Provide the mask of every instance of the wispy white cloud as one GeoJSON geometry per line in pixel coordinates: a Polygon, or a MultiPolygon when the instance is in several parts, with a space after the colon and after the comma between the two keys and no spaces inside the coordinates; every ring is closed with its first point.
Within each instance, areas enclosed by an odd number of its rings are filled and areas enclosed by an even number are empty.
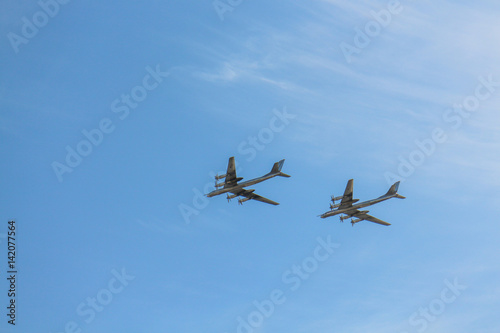
{"type": "MultiPolygon", "coordinates": [[[[485,185],[490,177],[496,177],[498,161],[487,153],[496,147],[492,136],[482,142],[472,141],[457,142],[459,136],[467,137],[472,129],[492,133],[497,130],[495,117],[471,120],[456,133],[444,124],[442,118],[443,112],[473,93],[479,76],[493,75],[500,78],[500,46],[496,23],[497,15],[488,5],[476,6],[445,1],[438,3],[401,1],[404,11],[393,17],[392,21],[359,55],[355,62],[347,64],[338,45],[343,41],[352,42],[355,34],[354,27],[361,27],[372,18],[370,10],[378,11],[387,8],[388,1],[380,1],[368,4],[363,1],[326,0],[317,2],[315,6],[303,6],[305,15],[289,25],[285,31],[253,20],[251,33],[228,37],[239,51],[230,53],[215,45],[209,56],[214,66],[196,70],[196,76],[208,82],[224,82],[236,85],[248,81],[276,87],[277,97],[311,106],[298,109],[302,116],[297,119],[297,130],[287,138],[306,146],[312,161],[329,163],[346,153],[338,143],[339,139],[349,137],[353,146],[375,139],[385,144],[372,145],[369,151],[363,150],[364,157],[386,163],[415,149],[415,140],[427,137],[435,127],[444,127],[448,136],[453,136],[453,141],[443,145],[419,170],[438,174],[437,161],[448,169],[453,165],[474,168],[485,185]],[[353,128],[359,129],[355,135],[351,135],[353,128]]],[[[492,99],[486,106],[491,109],[500,106],[498,100],[492,99]]]]}
{"type": "Polygon", "coordinates": [[[382,1],[373,1],[369,2],[363,1],[354,1],[332,0],[320,0],[338,8],[340,8],[357,16],[364,16],[368,17],[370,10],[378,6],[382,7],[385,3],[382,1]]]}
{"type": "Polygon", "coordinates": [[[242,71],[236,72],[232,65],[226,62],[224,63],[220,69],[215,72],[195,72],[194,75],[199,78],[210,82],[227,81],[233,81],[242,76],[242,71]]]}

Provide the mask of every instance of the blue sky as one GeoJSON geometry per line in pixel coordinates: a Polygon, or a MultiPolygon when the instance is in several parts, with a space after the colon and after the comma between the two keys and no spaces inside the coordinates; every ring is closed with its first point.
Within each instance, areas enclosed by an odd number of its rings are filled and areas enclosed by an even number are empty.
{"type": "Polygon", "coordinates": [[[297,4],[286,1],[220,1],[217,10],[211,1],[87,2],[70,1],[64,4],[41,0],[1,3],[0,143],[3,154],[1,165],[0,273],[1,331],[6,332],[370,332],[498,332],[500,303],[498,254],[500,163],[499,155],[500,57],[498,22],[499,8],[496,2],[365,1],[319,0],[297,4]],[[267,173],[275,161],[286,158],[283,171],[293,176],[255,185],[256,193],[281,203],[277,207],[251,201],[241,206],[222,197],[206,199],[199,196],[213,181],[213,173],[224,171],[231,155],[238,161],[238,176],[248,179],[267,173]],[[402,180],[400,192],[407,200],[391,200],[372,207],[370,213],[393,224],[389,228],[364,222],[352,227],[334,217],[323,220],[316,217],[328,209],[330,195],[341,195],[349,178],[354,178],[354,196],[362,200],[384,194],[393,179],[402,180]],[[18,221],[18,287],[16,328],[7,323],[6,234],[9,218],[18,221]]]}

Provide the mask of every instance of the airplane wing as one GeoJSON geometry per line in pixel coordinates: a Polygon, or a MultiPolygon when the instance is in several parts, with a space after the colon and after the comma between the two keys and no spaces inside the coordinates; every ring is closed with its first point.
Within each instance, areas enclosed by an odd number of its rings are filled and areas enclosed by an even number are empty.
{"type": "Polygon", "coordinates": [[[361,213],[360,211],[360,214],[353,214],[353,216],[355,216],[357,218],[375,223],[387,226],[392,225],[389,223],[374,217],[365,213],[361,213]]]}
{"type": "Polygon", "coordinates": [[[338,209],[344,209],[352,206],[353,202],[353,179],[350,179],[347,184],[346,187],[343,197],[342,197],[340,205],[338,209]]]}
{"type": "Polygon", "coordinates": [[[243,188],[243,190],[233,193],[243,197],[248,198],[244,201],[249,200],[254,200],[274,205],[278,205],[280,204],[276,202],[261,196],[254,193],[252,192],[255,190],[244,190],[243,188]]]}
{"type": "Polygon", "coordinates": [[[236,173],[235,162],[234,157],[230,157],[228,163],[228,165],[225,179],[224,188],[235,186],[238,183],[236,182],[242,179],[242,178],[237,179],[236,173]]]}

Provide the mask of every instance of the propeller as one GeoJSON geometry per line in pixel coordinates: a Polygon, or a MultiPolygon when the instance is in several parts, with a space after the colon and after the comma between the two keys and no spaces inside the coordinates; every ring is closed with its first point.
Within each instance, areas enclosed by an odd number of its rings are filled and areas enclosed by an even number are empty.
{"type": "Polygon", "coordinates": [[[338,204],[332,204],[334,205],[330,204],[330,209],[333,210],[336,208],[340,207],[341,204],[340,203],[338,204]]]}
{"type": "Polygon", "coordinates": [[[334,195],[331,196],[331,200],[333,203],[334,205],[336,200],[340,200],[344,197],[342,196],[335,197],[334,195]]]}
{"type": "Polygon", "coordinates": [[[230,200],[237,197],[239,195],[233,194],[231,195],[227,194],[227,199],[229,203],[230,201],[230,200]]]}
{"type": "Polygon", "coordinates": [[[244,202],[250,200],[250,198],[240,198],[239,197],[238,202],[241,206],[243,203],[244,202]]]}

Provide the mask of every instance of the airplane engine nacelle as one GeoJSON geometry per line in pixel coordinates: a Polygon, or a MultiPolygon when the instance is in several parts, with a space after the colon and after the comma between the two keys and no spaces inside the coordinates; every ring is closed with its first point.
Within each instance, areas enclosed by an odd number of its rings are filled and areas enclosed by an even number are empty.
{"type": "Polygon", "coordinates": [[[332,196],[331,197],[332,202],[333,202],[337,200],[341,200],[343,197],[344,196],[340,196],[336,197],[332,196]]]}
{"type": "Polygon", "coordinates": [[[216,189],[217,188],[222,187],[226,184],[223,183],[218,183],[220,184],[216,183],[215,184],[216,189]]]}
{"type": "Polygon", "coordinates": [[[352,219],[351,222],[353,224],[363,221],[363,219],[352,219]]]}
{"type": "Polygon", "coordinates": [[[220,175],[217,174],[215,177],[216,180],[218,180],[222,179],[226,177],[226,174],[220,175]]]}
{"type": "Polygon", "coordinates": [[[240,198],[238,201],[238,202],[240,205],[244,203],[246,201],[250,200],[250,198],[240,198]]]}
{"type": "Polygon", "coordinates": [[[339,204],[335,204],[335,205],[330,204],[330,209],[332,210],[336,208],[340,207],[340,202],[339,204]]]}

